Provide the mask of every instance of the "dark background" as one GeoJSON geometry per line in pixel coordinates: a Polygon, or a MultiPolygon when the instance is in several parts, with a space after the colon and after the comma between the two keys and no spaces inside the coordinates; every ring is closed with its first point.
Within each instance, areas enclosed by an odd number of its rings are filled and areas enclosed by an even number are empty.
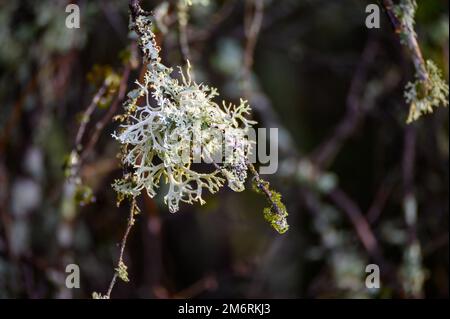
{"type": "MultiPolygon", "coordinates": [[[[244,86],[242,74],[246,44],[244,29],[245,1],[212,1],[208,7],[197,6],[192,9],[187,33],[191,60],[197,79],[218,88],[222,98],[235,101],[242,97],[249,99],[260,127],[278,127],[280,131],[279,172],[266,177],[281,193],[289,212],[290,230],[280,236],[265,222],[262,213],[266,201],[249,188],[240,194],[225,187],[218,194],[206,197],[207,205],[183,205],[177,214],[170,214],[160,195],[153,199],[143,195],[137,200],[142,212],[129,239],[125,257],[129,269],[130,283],[119,282],[112,294],[113,298],[212,298],[397,298],[448,297],[449,134],[448,129],[448,109],[442,108],[410,125],[405,124],[408,108],[403,98],[403,86],[415,76],[410,56],[400,44],[383,12],[381,18],[381,28],[369,30],[365,27],[365,6],[373,1],[279,0],[265,1],[264,17],[255,50],[250,85],[244,86]],[[365,288],[365,266],[370,263],[379,264],[382,276],[380,289],[371,292],[365,288]],[[405,202],[417,202],[417,222],[408,225],[405,220],[405,202]],[[362,241],[373,233],[376,247],[367,248],[362,241]],[[311,176],[309,167],[317,168],[311,176]]],[[[111,182],[122,174],[117,158],[118,144],[110,135],[117,125],[109,120],[80,169],[79,174],[85,186],[92,190],[95,201],[85,205],[67,194],[68,184],[64,172],[64,164],[73,147],[81,116],[99,87],[86,78],[95,65],[108,66],[120,75],[123,68],[119,55],[133,42],[128,37],[128,4],[126,0],[78,1],[81,11],[81,29],[69,30],[64,26],[66,1],[4,1],[0,6],[0,298],[89,298],[93,291],[105,292],[114,271],[120,240],[125,229],[128,207],[126,203],[117,209],[111,182]],[[65,287],[65,265],[77,263],[81,271],[81,288],[70,290],[65,287]]],[[[416,29],[424,56],[434,61],[444,72],[444,78],[448,81],[448,0],[418,1],[416,29]]],[[[168,32],[158,32],[164,63],[171,66],[184,65],[179,43],[176,13],[172,4],[166,20],[168,32]]],[[[95,108],[82,143],[88,143],[97,125],[109,111],[108,106],[95,108]]],[[[128,88],[132,88],[142,69],[140,65],[130,73],[128,88]]],[[[162,1],[142,0],[143,7],[150,10],[162,1]]]]}

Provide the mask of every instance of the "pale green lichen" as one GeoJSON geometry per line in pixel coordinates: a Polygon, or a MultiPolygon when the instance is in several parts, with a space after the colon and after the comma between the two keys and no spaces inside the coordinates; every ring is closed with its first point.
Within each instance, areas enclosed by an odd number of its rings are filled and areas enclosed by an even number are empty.
{"type": "Polygon", "coordinates": [[[440,70],[433,62],[429,60],[425,62],[417,42],[417,35],[414,29],[416,11],[418,6],[416,0],[401,0],[398,4],[394,6],[394,13],[400,23],[397,31],[399,34],[401,43],[410,50],[415,67],[415,81],[407,83],[404,93],[406,101],[410,106],[409,114],[407,118],[407,123],[410,123],[420,118],[422,115],[433,112],[434,108],[441,106],[448,106],[448,96],[449,90],[448,85],[442,77],[440,70]]]}
{"type": "Polygon", "coordinates": [[[106,295],[102,295],[101,293],[93,292],[92,295],[92,299],[111,299],[106,295]]]}
{"type": "Polygon", "coordinates": [[[271,197],[273,201],[270,206],[265,208],[263,212],[265,218],[278,233],[282,234],[286,232],[289,228],[287,220],[288,213],[285,206],[281,201],[281,195],[277,192],[271,190],[271,197]]]}
{"type": "Polygon", "coordinates": [[[202,84],[197,84],[191,79],[189,66],[185,74],[180,68],[180,80],[172,75],[172,69],[162,64],[149,17],[142,14],[137,16],[133,27],[138,34],[138,42],[144,54],[147,70],[144,77],[143,83],[137,82],[138,87],[130,92],[124,106],[126,113],[118,118],[122,121],[119,132],[112,134],[123,146],[121,160],[124,167],[130,167],[134,170],[115,182],[113,186],[120,196],[136,197],[144,188],[150,197],[154,197],[162,177],[170,188],[163,199],[172,213],[178,211],[180,202],[192,203],[197,202],[204,203],[202,196],[204,188],[215,194],[227,179],[229,188],[235,191],[243,190],[247,172],[247,162],[252,143],[247,136],[249,130],[255,122],[249,120],[245,117],[251,110],[246,101],[241,100],[239,106],[225,104],[221,107],[212,100],[218,96],[217,90],[202,84]],[[191,166],[197,161],[210,162],[219,155],[221,161],[224,149],[232,152],[219,165],[215,164],[210,173],[200,173],[191,166]],[[139,105],[142,99],[144,105],[139,105]]]}
{"type": "Polygon", "coordinates": [[[117,276],[122,280],[125,282],[129,282],[127,267],[123,261],[121,259],[118,264],[118,267],[114,269],[117,273],[117,276]]]}
{"type": "Polygon", "coordinates": [[[409,114],[407,119],[407,123],[410,123],[416,120],[425,114],[432,113],[435,108],[441,106],[447,107],[449,103],[448,100],[449,89],[448,85],[444,80],[439,69],[433,62],[428,60],[426,64],[427,72],[429,77],[427,83],[417,78],[415,82],[410,82],[406,85],[404,94],[405,96],[406,102],[410,104],[409,114]]]}
{"type": "Polygon", "coordinates": [[[277,192],[270,189],[270,183],[262,179],[257,175],[253,181],[253,188],[256,192],[260,194],[265,195],[267,200],[270,205],[269,207],[264,208],[263,213],[265,219],[278,233],[283,234],[289,229],[289,225],[287,221],[288,214],[287,210],[285,206],[281,200],[281,194],[277,192]]]}

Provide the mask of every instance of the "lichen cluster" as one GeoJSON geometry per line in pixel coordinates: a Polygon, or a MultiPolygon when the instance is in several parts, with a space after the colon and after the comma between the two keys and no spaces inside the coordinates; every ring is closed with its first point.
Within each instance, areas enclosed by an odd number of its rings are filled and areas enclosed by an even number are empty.
{"type": "Polygon", "coordinates": [[[432,61],[428,60],[426,64],[426,68],[428,75],[428,80],[425,82],[418,78],[414,82],[410,82],[406,85],[404,94],[406,101],[410,106],[409,114],[407,119],[407,123],[411,123],[419,118],[423,115],[428,113],[432,113],[434,108],[441,106],[447,107],[449,103],[448,100],[449,88],[447,84],[443,79],[440,70],[432,61]]]}
{"type": "Polygon", "coordinates": [[[191,79],[189,66],[185,73],[180,67],[179,80],[173,74],[173,69],[162,64],[152,27],[151,17],[141,14],[136,17],[133,27],[138,36],[138,43],[144,55],[144,62],[147,67],[143,82],[137,82],[137,88],[130,92],[124,106],[126,113],[118,117],[121,122],[120,129],[112,135],[122,144],[121,162],[125,168],[131,168],[131,172],[127,173],[112,185],[122,199],[124,196],[136,197],[144,188],[150,197],[154,197],[163,177],[169,188],[164,200],[172,213],[178,211],[180,202],[204,204],[203,190],[206,189],[213,193],[217,192],[227,179],[229,188],[235,191],[242,191],[247,174],[247,164],[252,142],[247,135],[254,122],[247,119],[246,115],[251,111],[246,101],[241,100],[239,105],[225,104],[221,107],[213,101],[218,95],[217,90],[206,85],[196,83],[191,79]],[[192,165],[198,161],[210,163],[211,169],[209,173],[198,172],[192,165]]]}
{"type": "Polygon", "coordinates": [[[416,69],[414,82],[408,82],[405,87],[404,94],[406,102],[410,105],[409,114],[407,120],[407,124],[415,121],[425,114],[433,112],[434,108],[441,106],[448,107],[448,98],[449,90],[448,85],[443,78],[441,72],[437,66],[431,60],[424,61],[417,42],[417,35],[414,29],[415,17],[417,8],[417,4],[415,0],[401,0],[394,8],[394,12],[400,23],[399,35],[401,43],[409,49],[413,55],[413,61],[416,69]]]}
{"type": "Polygon", "coordinates": [[[262,179],[256,171],[252,164],[248,166],[250,170],[254,176],[252,184],[254,191],[265,196],[269,204],[269,207],[264,208],[263,213],[265,219],[279,234],[283,234],[289,229],[289,225],[287,221],[288,214],[287,210],[285,206],[281,200],[281,194],[271,189],[269,182],[262,179]]]}

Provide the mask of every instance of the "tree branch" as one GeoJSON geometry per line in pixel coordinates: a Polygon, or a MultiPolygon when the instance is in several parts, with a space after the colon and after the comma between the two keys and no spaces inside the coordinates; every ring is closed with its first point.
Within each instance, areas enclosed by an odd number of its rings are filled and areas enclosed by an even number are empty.
{"type": "Polygon", "coordinates": [[[383,5],[393,28],[395,32],[399,37],[402,36],[401,41],[408,47],[411,54],[412,61],[415,67],[417,75],[421,81],[426,82],[428,81],[429,77],[421,50],[417,40],[417,36],[414,30],[410,30],[398,17],[394,10],[395,6],[392,0],[383,0],[383,5]]]}

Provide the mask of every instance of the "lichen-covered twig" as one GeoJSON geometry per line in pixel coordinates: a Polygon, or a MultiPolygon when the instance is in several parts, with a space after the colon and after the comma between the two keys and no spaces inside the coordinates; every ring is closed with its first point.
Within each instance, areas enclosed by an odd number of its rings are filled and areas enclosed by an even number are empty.
{"type": "Polygon", "coordinates": [[[120,244],[120,249],[119,256],[116,268],[108,289],[105,295],[100,294],[95,292],[93,294],[93,299],[110,299],[111,294],[114,287],[116,283],[118,278],[126,282],[130,281],[128,277],[127,267],[124,262],[123,258],[128,237],[133,226],[135,222],[135,217],[139,212],[136,202],[135,197],[131,201],[131,205],[126,229],[120,244]]]}
{"type": "Polygon", "coordinates": [[[414,20],[417,7],[416,0],[400,0],[399,4],[394,4],[392,0],[383,0],[383,4],[390,21],[395,31],[399,36],[401,44],[408,48],[415,68],[415,75],[416,79],[406,85],[404,94],[406,102],[410,104],[410,108],[407,123],[411,123],[421,117],[423,114],[432,113],[434,108],[440,106],[448,106],[448,98],[449,90],[448,85],[443,79],[440,71],[433,61],[429,60],[425,61],[417,39],[417,35],[414,29],[414,20]]]}
{"type": "Polygon", "coordinates": [[[415,0],[403,0],[397,5],[394,4],[392,0],[382,0],[387,14],[396,34],[400,37],[401,43],[407,47],[410,51],[412,60],[419,79],[424,82],[428,81],[429,76],[426,68],[424,59],[419,45],[417,39],[417,35],[414,29],[414,17],[417,6],[415,0]]]}
{"type": "Polygon", "coordinates": [[[270,206],[264,209],[264,216],[266,220],[270,223],[275,230],[281,234],[285,233],[289,228],[287,221],[288,213],[285,206],[281,201],[281,195],[277,192],[271,189],[269,183],[261,178],[259,174],[255,168],[252,163],[247,163],[248,167],[250,171],[253,176],[253,181],[255,190],[259,193],[263,194],[266,198],[270,205],[270,206]]]}
{"type": "Polygon", "coordinates": [[[80,151],[81,147],[82,139],[85,133],[86,129],[86,127],[101,98],[105,93],[108,87],[108,84],[106,78],[105,80],[92,99],[91,103],[89,105],[83,113],[81,119],[79,128],[78,128],[75,140],[75,149],[80,151]]]}
{"type": "Polygon", "coordinates": [[[257,41],[261,27],[263,19],[264,10],[264,4],[263,0],[246,0],[246,11],[244,23],[245,27],[246,42],[245,46],[244,57],[244,77],[245,85],[248,86],[249,85],[251,69],[253,65],[254,59],[254,52],[257,41]]]}
{"type": "Polygon", "coordinates": [[[150,197],[154,197],[162,177],[170,189],[163,199],[172,213],[178,211],[180,202],[192,204],[196,202],[205,203],[202,197],[203,188],[213,193],[217,192],[226,180],[233,191],[243,191],[248,169],[255,177],[256,189],[265,194],[272,206],[264,210],[264,216],[278,232],[283,233],[288,229],[286,208],[281,202],[281,195],[269,189],[269,184],[261,179],[249,159],[251,147],[255,142],[249,138],[249,131],[256,122],[247,119],[246,116],[251,110],[247,102],[241,99],[239,105],[225,104],[221,107],[212,100],[218,95],[216,89],[193,81],[190,74],[190,63],[186,71],[180,70],[181,81],[172,75],[173,69],[161,63],[160,52],[152,26],[154,16],[140,8],[139,1],[130,0],[131,27],[138,36],[137,43],[142,52],[146,70],[142,82],[136,81],[137,88],[130,91],[124,104],[125,113],[116,118],[121,123],[119,129],[112,135],[122,146],[120,155],[121,163],[125,169],[123,177],[115,181],[113,186],[118,195],[118,203],[125,198],[131,198],[132,202],[128,224],[121,246],[117,267],[106,295],[93,294],[93,298],[109,298],[118,277],[128,282],[127,268],[122,259],[128,235],[134,222],[134,215],[137,211],[136,198],[145,190],[150,197]],[[212,163],[215,169],[209,173],[198,172],[192,166],[197,160],[212,163]]]}
{"type": "MultiPolygon", "coordinates": [[[[346,140],[351,137],[363,120],[371,108],[367,106],[374,100],[372,96],[370,101],[366,101],[364,96],[370,87],[368,84],[368,71],[369,67],[373,62],[379,50],[379,45],[377,41],[372,38],[368,39],[351,80],[349,89],[346,100],[346,111],[345,115],[332,132],[327,139],[316,148],[311,156],[315,165],[323,169],[327,167],[335,157],[346,140]],[[368,87],[364,91],[364,84],[368,87]]],[[[386,75],[385,84],[392,85],[386,75]]]]}

